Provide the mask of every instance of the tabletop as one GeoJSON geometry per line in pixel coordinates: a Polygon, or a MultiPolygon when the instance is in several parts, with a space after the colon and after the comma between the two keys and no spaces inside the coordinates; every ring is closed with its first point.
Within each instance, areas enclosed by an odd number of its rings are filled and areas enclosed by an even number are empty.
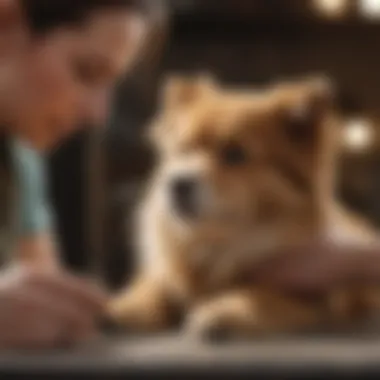
{"type": "Polygon", "coordinates": [[[380,373],[380,331],[362,330],[350,333],[292,337],[286,336],[260,340],[212,345],[186,338],[177,333],[146,337],[128,337],[120,335],[105,336],[74,349],[45,352],[26,352],[22,353],[4,352],[0,357],[0,375],[3,380],[5,374],[25,374],[30,376],[34,374],[58,374],[62,377],[73,379],[73,376],[95,375],[100,378],[110,379],[112,375],[124,377],[133,374],[157,374],[168,372],[179,374],[186,373],[209,374],[213,372],[258,374],[276,377],[280,374],[283,380],[286,374],[293,378],[307,374],[320,374],[320,378],[325,378],[327,374],[342,375],[352,374],[362,375],[372,373],[378,377],[380,373]]]}

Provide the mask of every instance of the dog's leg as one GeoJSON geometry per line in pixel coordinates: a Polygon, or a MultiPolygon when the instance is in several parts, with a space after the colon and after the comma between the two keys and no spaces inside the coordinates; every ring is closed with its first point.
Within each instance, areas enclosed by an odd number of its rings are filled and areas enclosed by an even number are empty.
{"type": "Polygon", "coordinates": [[[168,295],[163,284],[148,277],[141,277],[134,282],[123,292],[112,300],[108,308],[109,317],[119,325],[129,331],[148,332],[158,331],[166,328],[170,324],[171,318],[171,313],[168,295]]]}
{"type": "Polygon", "coordinates": [[[295,332],[314,327],[321,323],[323,314],[318,305],[306,304],[295,299],[291,299],[279,294],[269,292],[242,290],[220,296],[197,306],[188,317],[185,332],[191,336],[208,340],[219,340],[251,337],[282,332],[295,332]]]}

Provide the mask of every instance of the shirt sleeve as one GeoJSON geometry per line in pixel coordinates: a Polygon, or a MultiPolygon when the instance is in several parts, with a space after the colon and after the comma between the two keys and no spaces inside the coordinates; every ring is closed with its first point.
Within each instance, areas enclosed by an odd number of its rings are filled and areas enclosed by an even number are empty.
{"type": "Polygon", "coordinates": [[[11,160],[12,160],[17,192],[16,197],[17,206],[16,227],[16,234],[23,236],[47,232],[52,229],[54,224],[53,215],[47,194],[47,174],[45,158],[39,153],[18,140],[12,140],[10,148],[11,160]]]}

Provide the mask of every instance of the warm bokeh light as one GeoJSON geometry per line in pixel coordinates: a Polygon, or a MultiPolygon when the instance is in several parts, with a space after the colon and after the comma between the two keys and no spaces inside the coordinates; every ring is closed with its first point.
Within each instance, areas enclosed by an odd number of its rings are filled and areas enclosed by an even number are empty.
{"type": "Polygon", "coordinates": [[[368,18],[380,18],[380,0],[360,0],[359,5],[360,11],[362,15],[368,18]]]}
{"type": "Polygon", "coordinates": [[[372,145],[374,138],[374,131],[372,123],[368,120],[359,118],[353,119],[347,122],[344,132],[344,144],[347,149],[354,152],[363,151],[367,150],[372,145]]]}
{"type": "Polygon", "coordinates": [[[315,6],[317,10],[321,13],[326,16],[333,17],[338,17],[343,15],[347,9],[348,4],[348,0],[314,0],[315,6]]]}

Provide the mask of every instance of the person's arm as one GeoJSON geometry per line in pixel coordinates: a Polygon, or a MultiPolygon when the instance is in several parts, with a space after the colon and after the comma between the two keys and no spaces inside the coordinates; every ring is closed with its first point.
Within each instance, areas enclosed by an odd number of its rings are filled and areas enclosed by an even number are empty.
{"type": "Polygon", "coordinates": [[[324,242],[324,243],[313,242],[306,246],[301,247],[291,252],[283,252],[273,259],[268,261],[254,271],[253,276],[262,282],[288,289],[317,291],[327,289],[337,285],[353,282],[365,283],[366,282],[380,282],[380,246],[373,245],[369,246],[335,245],[324,242]]]}
{"type": "Polygon", "coordinates": [[[20,141],[14,140],[11,143],[11,151],[16,187],[16,200],[17,208],[16,227],[16,243],[14,249],[15,259],[17,259],[46,268],[53,268],[57,266],[59,262],[59,256],[57,250],[56,241],[54,237],[54,216],[49,203],[47,193],[47,176],[44,157],[20,141]]]}

